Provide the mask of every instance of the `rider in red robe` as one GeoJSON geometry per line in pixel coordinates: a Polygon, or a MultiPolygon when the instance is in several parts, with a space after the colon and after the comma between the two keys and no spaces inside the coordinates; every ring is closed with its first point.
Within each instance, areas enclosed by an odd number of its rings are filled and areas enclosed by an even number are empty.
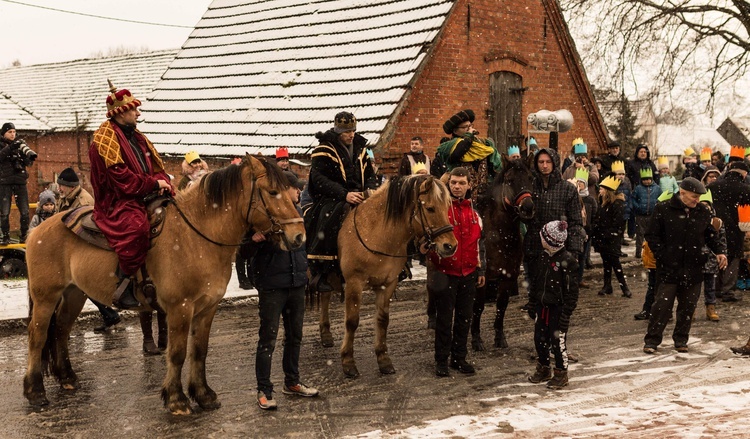
{"type": "Polygon", "coordinates": [[[120,260],[117,274],[120,281],[116,290],[115,303],[119,308],[130,308],[140,306],[134,295],[133,276],[144,263],[149,245],[149,222],[143,199],[146,195],[166,190],[173,192],[169,177],[164,170],[163,163],[152,143],[136,127],[137,119],[141,114],[136,108],[142,104],[125,89],[117,91],[110,81],[111,93],[107,98],[107,119],[94,134],[94,138],[89,150],[89,157],[91,164],[91,180],[95,201],[93,219],[104,234],[120,260]]]}

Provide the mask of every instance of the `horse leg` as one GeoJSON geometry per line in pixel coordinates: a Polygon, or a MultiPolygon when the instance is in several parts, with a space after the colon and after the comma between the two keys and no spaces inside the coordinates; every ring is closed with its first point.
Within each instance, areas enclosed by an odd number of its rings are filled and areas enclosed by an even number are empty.
{"type": "Polygon", "coordinates": [[[68,342],[72,328],[87,299],[85,295],[79,291],[67,292],[57,309],[56,314],[55,337],[56,343],[53,349],[56,349],[52,366],[54,373],[63,389],[70,391],[75,390],[78,386],[78,381],[75,373],[72,368],[69,356],[68,342]]]}
{"type": "Polygon", "coordinates": [[[24,389],[24,395],[32,405],[37,406],[47,405],[49,402],[46,396],[43,379],[42,354],[43,349],[47,340],[47,334],[51,319],[55,311],[57,301],[60,296],[48,297],[42,301],[44,294],[40,292],[34,295],[36,300],[30,300],[30,314],[31,318],[28,327],[28,350],[27,371],[24,377],[23,383],[24,389]]]}
{"type": "Polygon", "coordinates": [[[471,343],[473,351],[483,351],[485,350],[482,338],[481,337],[481,319],[485,306],[485,298],[487,293],[490,288],[488,284],[483,287],[477,288],[473,306],[473,310],[471,326],[471,331],[472,339],[471,343]]]}
{"type": "Polygon", "coordinates": [[[376,319],[375,342],[375,351],[380,372],[383,374],[394,374],[395,370],[388,354],[386,339],[389,322],[389,310],[391,298],[396,287],[395,281],[393,284],[389,285],[382,291],[376,294],[376,319]]]}
{"type": "Polygon", "coordinates": [[[162,388],[162,399],[165,406],[172,414],[179,415],[191,414],[193,412],[189,400],[183,391],[181,380],[182,367],[186,358],[188,335],[194,305],[185,302],[183,306],[172,307],[166,310],[169,334],[166,363],[167,363],[167,371],[162,388]]]}
{"type": "Polygon", "coordinates": [[[216,394],[207,384],[205,369],[210,330],[218,305],[218,304],[205,309],[193,318],[192,329],[192,334],[193,346],[191,358],[191,368],[188,389],[189,394],[199,405],[202,409],[207,410],[218,409],[221,405],[216,394]]]}
{"type": "Polygon", "coordinates": [[[329,309],[332,293],[333,292],[320,292],[320,307],[319,328],[322,347],[332,347],[334,344],[332,335],[330,329],[330,314],[329,309]]]}
{"type": "Polygon", "coordinates": [[[495,323],[494,321],[495,337],[494,346],[497,348],[507,348],[508,344],[504,332],[504,318],[509,302],[510,292],[508,288],[502,287],[504,288],[499,288],[497,297],[495,323]]]}
{"type": "Polygon", "coordinates": [[[342,365],[344,373],[347,377],[352,378],[360,376],[353,357],[353,349],[354,335],[359,325],[362,288],[361,281],[352,279],[347,281],[345,291],[345,335],[342,343],[341,350],[342,365]]]}

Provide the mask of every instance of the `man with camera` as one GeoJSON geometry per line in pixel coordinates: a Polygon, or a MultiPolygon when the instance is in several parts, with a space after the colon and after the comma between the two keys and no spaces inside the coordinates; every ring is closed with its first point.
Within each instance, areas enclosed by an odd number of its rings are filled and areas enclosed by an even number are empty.
{"type": "Polygon", "coordinates": [[[27,185],[28,173],[26,168],[32,165],[37,156],[22,139],[16,139],[16,130],[14,124],[10,122],[5,122],[0,129],[0,228],[2,235],[1,245],[10,245],[10,229],[9,216],[12,200],[15,195],[16,205],[20,213],[20,243],[25,243],[29,227],[29,207],[27,185]]]}

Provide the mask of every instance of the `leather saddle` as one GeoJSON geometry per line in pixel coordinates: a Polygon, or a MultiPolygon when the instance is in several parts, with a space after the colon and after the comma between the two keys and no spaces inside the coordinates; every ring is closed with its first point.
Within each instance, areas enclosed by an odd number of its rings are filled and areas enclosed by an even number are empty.
{"type": "MultiPolygon", "coordinates": [[[[109,245],[104,235],[96,224],[93,219],[93,206],[83,206],[66,212],[61,219],[69,230],[87,242],[95,246],[110,251],[114,251],[109,245]]],[[[146,208],[150,225],[150,241],[159,236],[162,230],[165,217],[165,208],[173,199],[168,196],[157,196],[146,200],[146,208]]]]}

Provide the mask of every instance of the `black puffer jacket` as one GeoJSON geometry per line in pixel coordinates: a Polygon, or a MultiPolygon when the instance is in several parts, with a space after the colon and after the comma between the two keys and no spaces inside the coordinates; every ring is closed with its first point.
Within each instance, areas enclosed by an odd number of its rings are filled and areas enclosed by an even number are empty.
{"type": "Polygon", "coordinates": [[[312,163],[309,181],[309,192],[314,201],[326,198],[338,201],[344,201],[348,192],[360,192],[366,189],[377,189],[377,182],[372,164],[366,152],[367,139],[356,133],[353,142],[353,153],[351,158],[346,148],[338,141],[338,135],[331,129],[324,133],[318,132],[316,136],[321,144],[312,151],[312,163]]]}
{"type": "Polygon", "coordinates": [[[540,287],[534,290],[534,296],[529,299],[533,306],[540,304],[546,306],[562,306],[562,314],[569,317],[576,308],[579,294],[579,287],[577,279],[578,266],[577,259],[569,252],[563,249],[551,255],[543,251],[539,261],[539,271],[536,284],[540,287]]]}
{"type": "Polygon", "coordinates": [[[28,177],[27,167],[34,163],[26,155],[22,154],[19,148],[17,147],[18,143],[14,144],[4,138],[0,138],[0,185],[25,185],[27,181],[28,177]]]}
{"type": "Polygon", "coordinates": [[[703,251],[703,246],[707,245],[716,254],[726,254],[726,248],[720,239],[720,235],[711,225],[712,215],[708,207],[700,203],[694,208],[688,209],[677,194],[669,200],[657,204],[644,236],[656,259],[657,265],[657,274],[660,282],[693,284],[703,281],[703,267],[707,260],[707,256],[703,251]]]}
{"type": "Polygon", "coordinates": [[[621,253],[620,240],[620,231],[623,231],[625,204],[623,194],[618,194],[615,201],[599,208],[594,219],[592,227],[592,244],[597,252],[601,254],[612,255],[618,255],[621,253]]]}
{"type": "Polygon", "coordinates": [[[711,191],[714,202],[713,206],[716,212],[716,216],[722,219],[726,230],[726,237],[728,257],[733,258],[743,258],[743,249],[744,233],[739,228],[738,206],[750,204],[750,186],[744,183],[740,173],[734,171],[730,171],[713,183],[707,187],[711,191]]]}

